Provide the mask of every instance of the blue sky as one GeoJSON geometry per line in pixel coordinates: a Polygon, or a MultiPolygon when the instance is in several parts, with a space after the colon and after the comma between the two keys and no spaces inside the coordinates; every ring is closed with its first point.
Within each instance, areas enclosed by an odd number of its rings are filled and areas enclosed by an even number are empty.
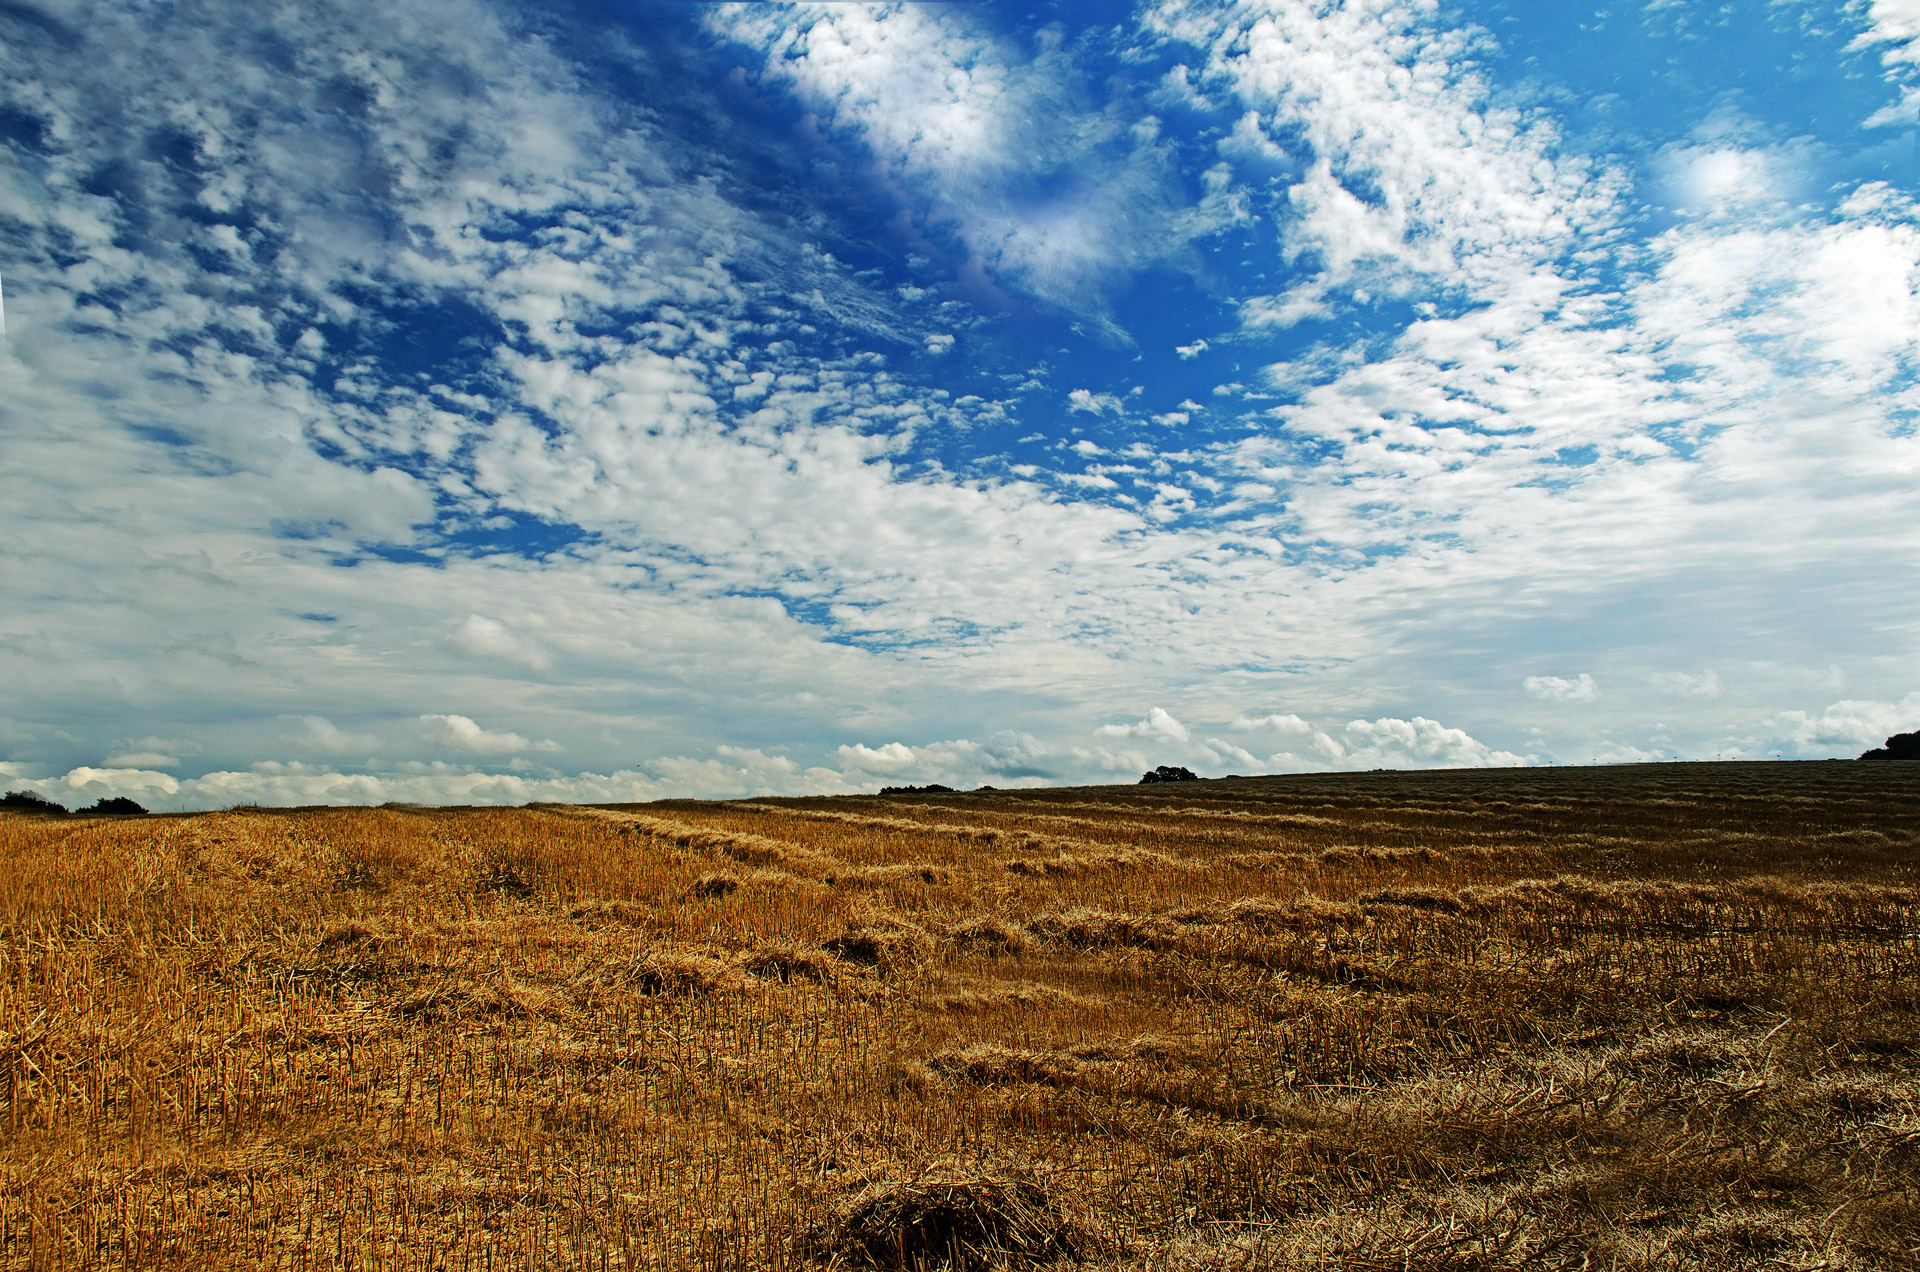
{"type": "Polygon", "coordinates": [[[1854,754],[1920,722],[1920,409],[1919,1],[1740,3],[739,4],[47,4],[0,4],[0,671],[0,780],[72,802],[125,794],[156,808],[396,800],[506,802],[1130,780],[1161,762],[1225,772],[1854,754]]]}

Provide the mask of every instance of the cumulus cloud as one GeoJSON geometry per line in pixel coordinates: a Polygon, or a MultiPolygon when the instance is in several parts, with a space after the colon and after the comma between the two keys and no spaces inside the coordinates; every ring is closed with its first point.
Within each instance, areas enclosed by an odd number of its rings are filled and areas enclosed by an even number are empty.
{"type": "Polygon", "coordinates": [[[1850,752],[1880,745],[1887,736],[1920,728],[1920,691],[1915,691],[1894,702],[1851,699],[1832,703],[1818,713],[1793,710],[1777,713],[1766,722],[1772,737],[1796,746],[1827,752],[1850,752]]]}
{"type": "Polygon", "coordinates": [[[666,794],[700,798],[727,798],[753,794],[802,795],[845,793],[855,788],[842,774],[821,766],[806,767],[786,756],[723,744],[716,747],[712,758],[677,756],[651,761],[645,766],[650,776],[644,780],[633,774],[624,779],[631,783],[643,781],[653,793],[645,798],[659,798],[666,794]]]}
{"type": "Polygon", "coordinates": [[[1371,721],[1354,720],[1344,728],[1343,762],[1351,768],[1390,767],[1493,767],[1520,766],[1529,762],[1524,756],[1486,745],[1463,731],[1417,715],[1411,719],[1382,718],[1371,721]]]}
{"type": "Polygon", "coordinates": [[[297,748],[325,751],[330,753],[367,752],[377,750],[380,745],[379,737],[369,733],[355,733],[340,729],[325,717],[314,715],[295,717],[301,726],[299,731],[289,736],[286,740],[297,748]]]}
{"type": "Polygon", "coordinates": [[[198,754],[202,749],[198,743],[184,739],[173,739],[150,736],[144,738],[122,741],[102,763],[107,769],[163,769],[179,767],[182,763],[180,756],[198,754]]]}
{"type": "Polygon", "coordinates": [[[502,731],[496,732],[483,729],[470,717],[454,714],[427,714],[419,717],[422,722],[432,726],[425,735],[442,745],[484,754],[512,754],[528,750],[558,751],[564,748],[550,739],[533,742],[518,733],[502,731]]]}
{"type": "Polygon", "coordinates": [[[1068,396],[1068,410],[1073,413],[1102,414],[1117,414],[1124,410],[1124,404],[1118,396],[1110,393],[1096,393],[1083,387],[1071,391],[1068,396]]]}
{"type": "Polygon", "coordinates": [[[1229,727],[1237,731],[1250,731],[1269,732],[1286,736],[1306,736],[1312,732],[1312,727],[1300,715],[1273,713],[1257,717],[1242,715],[1236,717],[1229,727]]]}
{"type": "Polygon", "coordinates": [[[890,774],[913,765],[917,762],[914,751],[903,743],[891,742],[877,748],[869,748],[863,744],[845,745],[838,748],[836,753],[843,767],[863,772],[890,774]]]}
{"type": "Polygon", "coordinates": [[[1249,775],[1259,771],[1261,762],[1257,756],[1247,749],[1229,741],[1217,738],[1209,737],[1198,744],[1193,753],[1193,757],[1213,771],[1209,776],[1234,770],[1240,775],[1249,775]]]}
{"type": "Polygon", "coordinates": [[[278,806],[306,804],[361,805],[394,801],[433,804],[517,805],[532,802],[587,803],[638,802],[668,797],[731,798],[754,794],[802,795],[843,793],[855,788],[839,774],[821,767],[805,768],[788,758],[753,749],[720,745],[708,756],[668,756],[650,760],[643,767],[557,776],[539,776],[474,768],[442,762],[411,763],[386,773],[346,772],[317,765],[264,761],[240,770],[218,770],[186,781],[151,772],[81,768],[37,783],[55,797],[73,803],[116,794],[134,797],[153,808],[200,809],[247,804],[278,806]]]}
{"type": "Polygon", "coordinates": [[[1267,757],[1267,764],[1279,771],[1335,771],[1445,767],[1491,767],[1516,766],[1534,762],[1531,758],[1483,743],[1467,732],[1422,716],[1351,720],[1338,728],[1319,728],[1298,715],[1273,715],[1261,717],[1240,717],[1232,727],[1246,732],[1275,734],[1282,749],[1267,757]]]}
{"type": "Polygon", "coordinates": [[[1545,701],[1560,702],[1591,702],[1599,696],[1599,687],[1593,676],[1587,672],[1572,678],[1538,675],[1527,677],[1522,685],[1529,696],[1545,701]]]}
{"type": "Polygon", "coordinates": [[[181,789],[182,783],[171,775],[156,771],[126,768],[80,766],[71,770],[49,784],[69,802],[111,797],[130,793],[136,796],[171,796],[181,789]]]}
{"type": "Polygon", "coordinates": [[[540,801],[568,803],[638,802],[666,797],[726,798],[752,794],[833,794],[855,789],[839,774],[824,768],[804,768],[787,758],[752,749],[721,745],[709,756],[661,756],[640,768],[550,776],[504,773],[442,762],[411,762],[386,773],[349,772],[298,762],[259,761],[243,769],[214,771],[188,780],[146,770],[77,767],[60,776],[37,779],[34,784],[50,797],[75,805],[110,796],[130,796],[155,809],[203,809],[245,804],[280,806],[304,804],[359,805],[392,801],[438,804],[512,805],[540,801]]]}
{"type": "Polygon", "coordinates": [[[1134,737],[1185,743],[1191,738],[1191,730],[1163,708],[1153,706],[1144,718],[1133,724],[1109,724],[1096,729],[1096,735],[1105,738],[1123,738],[1134,737]]]}
{"type": "Polygon", "coordinates": [[[840,780],[854,786],[869,785],[876,780],[888,783],[936,783],[964,788],[985,783],[1007,786],[1025,786],[1088,772],[1089,754],[1053,748],[1028,733],[1002,729],[983,740],[949,739],[914,745],[892,741],[873,748],[864,744],[842,745],[835,753],[841,768],[840,780]]]}

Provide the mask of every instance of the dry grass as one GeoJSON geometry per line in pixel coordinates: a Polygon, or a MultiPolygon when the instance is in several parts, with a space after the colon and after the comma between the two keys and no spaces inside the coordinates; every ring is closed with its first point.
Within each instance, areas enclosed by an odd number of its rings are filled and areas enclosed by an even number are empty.
{"type": "Polygon", "coordinates": [[[1133,788],[594,809],[259,811],[136,820],[0,820],[0,1268],[732,1268],[1465,1269],[1920,1268],[1920,774],[1913,765],[1781,764],[1251,779],[1133,788]]]}

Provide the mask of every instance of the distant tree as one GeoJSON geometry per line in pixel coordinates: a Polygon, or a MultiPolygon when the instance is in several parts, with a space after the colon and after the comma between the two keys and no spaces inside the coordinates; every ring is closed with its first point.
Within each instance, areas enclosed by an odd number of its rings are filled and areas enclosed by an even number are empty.
{"type": "Polygon", "coordinates": [[[897,795],[931,793],[953,793],[954,788],[938,784],[929,784],[924,786],[917,786],[909,785],[884,787],[878,792],[882,795],[897,795]]]}
{"type": "Polygon", "coordinates": [[[1887,738],[1884,747],[1867,751],[1858,758],[1864,760],[1920,760],[1920,731],[1892,735],[1887,738]]]}
{"type": "Polygon", "coordinates": [[[68,811],[65,807],[49,800],[36,793],[28,791],[8,791],[0,800],[0,809],[26,813],[49,815],[65,815],[68,811]]]}
{"type": "Polygon", "coordinates": [[[1197,775],[1185,767],[1162,765],[1144,774],[1140,780],[1141,784],[1175,781],[1185,781],[1198,780],[1197,775]]]}
{"type": "Polygon", "coordinates": [[[137,815],[147,815],[149,811],[133,800],[125,797],[101,797],[95,804],[84,809],[77,810],[78,815],[107,815],[114,816],[137,815]]]}

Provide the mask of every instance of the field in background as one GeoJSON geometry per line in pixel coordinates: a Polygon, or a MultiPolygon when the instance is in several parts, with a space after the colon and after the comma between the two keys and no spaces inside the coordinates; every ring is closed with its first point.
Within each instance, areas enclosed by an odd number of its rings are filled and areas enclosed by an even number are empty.
{"type": "Polygon", "coordinates": [[[505,810],[259,810],[128,820],[0,820],[0,1268],[739,1268],[1089,1265],[1108,1269],[1895,1268],[1920,1266],[1920,764],[1801,763],[1341,775],[974,794],[505,810]]]}

